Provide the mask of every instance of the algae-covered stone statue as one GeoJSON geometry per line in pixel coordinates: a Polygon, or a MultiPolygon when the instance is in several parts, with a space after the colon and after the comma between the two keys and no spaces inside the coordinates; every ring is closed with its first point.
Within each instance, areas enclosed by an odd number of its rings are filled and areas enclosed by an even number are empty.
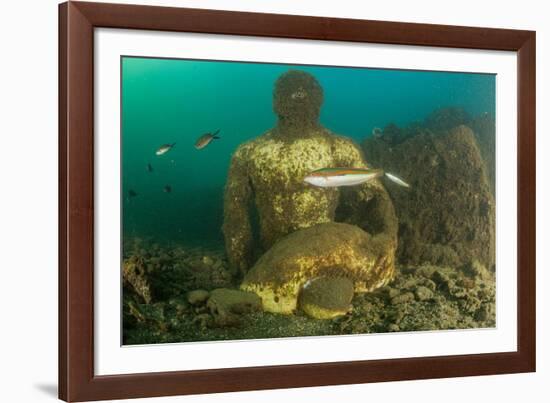
{"type": "Polygon", "coordinates": [[[371,290],[388,282],[394,274],[394,254],[396,246],[397,221],[393,206],[385,189],[378,180],[343,190],[339,188],[320,188],[304,183],[304,178],[314,170],[330,167],[367,167],[359,148],[348,138],[335,135],[318,122],[323,99],[323,90],[314,77],[306,72],[292,70],[281,75],[275,84],[273,106],[278,119],[276,126],[262,135],[239,146],[232,158],[225,192],[223,229],[227,253],[231,265],[245,275],[241,288],[257,293],[261,297],[264,309],[273,312],[292,313],[297,307],[299,294],[306,283],[320,276],[352,279],[356,291],[371,290]],[[255,265],[255,258],[265,253],[255,265]],[[336,220],[347,224],[335,224],[336,220]]]}

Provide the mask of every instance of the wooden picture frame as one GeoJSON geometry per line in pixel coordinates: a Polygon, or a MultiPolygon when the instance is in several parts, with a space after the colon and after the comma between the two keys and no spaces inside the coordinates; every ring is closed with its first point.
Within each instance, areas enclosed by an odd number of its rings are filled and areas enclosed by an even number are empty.
{"type": "Polygon", "coordinates": [[[373,21],[192,9],[72,2],[59,5],[59,398],[68,401],[99,400],[283,388],[527,372],[535,371],[535,58],[535,32],[526,31],[373,21]],[[515,51],[518,59],[518,122],[517,133],[518,155],[517,229],[518,249],[517,283],[518,289],[517,334],[518,348],[516,352],[292,365],[103,376],[94,375],[94,115],[94,27],[222,34],[369,43],[515,51]]]}

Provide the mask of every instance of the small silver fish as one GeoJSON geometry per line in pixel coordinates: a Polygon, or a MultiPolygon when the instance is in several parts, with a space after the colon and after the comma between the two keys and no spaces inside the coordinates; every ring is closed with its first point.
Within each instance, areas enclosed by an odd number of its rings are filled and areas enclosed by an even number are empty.
{"type": "Polygon", "coordinates": [[[410,188],[410,185],[398,177],[390,173],[387,173],[386,171],[385,175],[386,177],[395,183],[401,186],[408,188],[410,188]]]}
{"type": "Polygon", "coordinates": [[[216,135],[220,132],[219,128],[216,132],[212,133],[207,133],[202,135],[196,140],[195,144],[195,148],[199,150],[204,148],[210,144],[212,140],[216,139],[220,139],[220,137],[216,135]]]}
{"type": "Polygon", "coordinates": [[[177,143],[174,143],[170,144],[165,144],[160,147],[156,152],[156,155],[159,156],[164,154],[171,150],[175,145],[177,143]]]}

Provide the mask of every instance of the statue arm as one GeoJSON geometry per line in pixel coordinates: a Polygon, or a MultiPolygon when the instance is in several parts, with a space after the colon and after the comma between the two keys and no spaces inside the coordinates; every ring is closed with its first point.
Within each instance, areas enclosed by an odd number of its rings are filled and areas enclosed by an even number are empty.
{"type": "MultiPolygon", "coordinates": [[[[340,206],[339,210],[342,214],[342,220],[358,225],[364,230],[375,236],[391,238],[395,243],[397,238],[398,223],[393,204],[386,190],[380,180],[376,180],[357,186],[342,189],[340,206]]],[[[343,166],[363,168],[368,166],[360,149],[350,140],[346,139],[342,148],[345,152],[340,160],[343,166]]]]}
{"type": "Polygon", "coordinates": [[[231,267],[245,274],[251,264],[252,244],[252,229],[250,219],[250,204],[252,201],[252,189],[245,161],[243,157],[243,153],[239,150],[233,155],[229,170],[224,197],[224,215],[223,230],[227,255],[231,267]]]}

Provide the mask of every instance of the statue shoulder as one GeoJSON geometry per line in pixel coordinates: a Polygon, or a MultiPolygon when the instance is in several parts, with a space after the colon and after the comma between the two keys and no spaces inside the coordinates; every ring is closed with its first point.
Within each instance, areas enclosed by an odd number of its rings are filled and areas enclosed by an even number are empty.
{"type": "Polygon", "coordinates": [[[333,149],[336,155],[335,156],[338,160],[350,166],[357,167],[361,167],[365,165],[363,153],[359,145],[349,137],[333,134],[333,149]]]}
{"type": "Polygon", "coordinates": [[[355,141],[348,137],[342,135],[334,134],[333,133],[333,138],[334,144],[338,147],[345,148],[349,150],[360,150],[359,146],[355,141]]]}
{"type": "Polygon", "coordinates": [[[256,137],[246,141],[240,144],[237,148],[232,157],[238,159],[245,160],[249,157],[252,152],[263,145],[270,138],[271,132],[267,131],[256,137]]]}

